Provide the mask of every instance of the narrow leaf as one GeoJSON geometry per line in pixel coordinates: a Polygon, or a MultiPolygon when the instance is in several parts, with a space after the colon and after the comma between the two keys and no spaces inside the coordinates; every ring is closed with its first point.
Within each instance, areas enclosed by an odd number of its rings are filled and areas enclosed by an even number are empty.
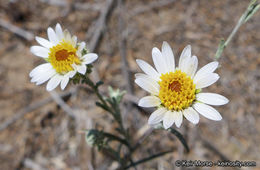
{"type": "Polygon", "coordinates": [[[189,152],[189,148],[186,141],[181,133],[176,130],[176,129],[171,128],[168,130],[178,138],[185,148],[187,152],[189,152]]]}

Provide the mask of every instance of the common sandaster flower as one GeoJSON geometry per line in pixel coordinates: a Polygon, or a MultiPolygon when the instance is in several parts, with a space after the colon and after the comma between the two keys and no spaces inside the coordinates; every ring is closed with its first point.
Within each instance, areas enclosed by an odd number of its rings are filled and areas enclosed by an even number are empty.
{"type": "Polygon", "coordinates": [[[62,90],[65,88],[69,81],[77,72],[84,75],[86,72],[87,65],[92,63],[98,58],[97,54],[93,53],[87,53],[85,42],[77,43],[77,36],[71,36],[67,30],[63,31],[60,25],[61,24],[57,24],[55,30],[50,27],[47,30],[49,40],[36,36],[36,41],[42,46],[32,46],[30,49],[33,54],[37,56],[46,59],[47,63],[39,65],[31,71],[29,75],[32,79],[31,78],[31,82],[33,82],[37,85],[43,84],[44,82],[48,81],[46,88],[49,92],[55,88],[60,84],[62,90]]]}
{"type": "Polygon", "coordinates": [[[156,69],[144,61],[139,59],[136,60],[139,66],[145,74],[141,73],[137,73],[136,76],[135,83],[151,94],[140,99],[138,105],[144,107],[158,107],[149,117],[148,124],[153,125],[157,125],[162,121],[164,128],[167,129],[174,124],[178,127],[182,126],[183,116],[195,125],[199,122],[199,113],[206,118],[217,121],[221,120],[222,117],[218,111],[209,105],[225,105],[229,100],[225,97],[215,93],[201,93],[202,89],[211,85],[219,79],[219,75],[213,72],[218,68],[218,62],[216,61],[209,63],[197,71],[198,63],[197,57],[191,55],[191,46],[189,45],[185,47],[181,54],[178,67],[175,68],[175,62],[173,53],[171,48],[167,42],[163,42],[162,51],[157,48],[153,48],[152,53],[152,58],[156,69]]]}

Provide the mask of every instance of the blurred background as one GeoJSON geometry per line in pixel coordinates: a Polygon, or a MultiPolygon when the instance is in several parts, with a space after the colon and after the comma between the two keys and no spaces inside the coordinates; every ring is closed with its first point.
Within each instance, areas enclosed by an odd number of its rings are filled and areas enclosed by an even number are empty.
{"type": "MultiPolygon", "coordinates": [[[[192,47],[192,53],[199,58],[199,68],[212,61],[219,42],[223,38],[227,38],[238,20],[247,7],[249,0],[240,1],[236,0],[217,1],[199,0],[195,1],[187,0],[126,0],[123,4],[115,0],[0,0],[0,128],[0,170],[25,169],[82,170],[89,169],[114,169],[118,166],[110,157],[87,145],[81,130],[96,128],[103,129],[108,132],[114,133],[115,123],[113,124],[111,116],[95,106],[96,97],[86,86],[77,86],[69,85],[63,93],[58,87],[55,93],[51,95],[45,90],[46,84],[40,86],[30,83],[29,72],[44,61],[30,53],[29,47],[38,43],[33,39],[35,35],[47,38],[46,31],[49,26],[53,27],[59,23],[73,34],[78,35],[78,40],[86,42],[89,49],[99,54],[99,59],[94,65],[96,70],[92,75],[92,79],[96,81],[100,79],[105,82],[101,89],[106,94],[108,85],[128,91],[122,104],[122,108],[124,115],[124,125],[130,128],[130,132],[137,140],[148,129],[147,124],[149,113],[140,110],[135,106],[128,107],[126,103],[132,102],[146,94],[134,84],[134,73],[141,71],[136,64],[135,59],[143,59],[152,64],[151,51],[153,47],[161,47],[162,41],[166,41],[172,46],[177,62],[182,49],[189,43],[192,47]],[[60,95],[70,109],[66,110],[58,106],[60,95]]],[[[260,11],[249,22],[242,26],[219,60],[222,67],[216,71],[220,76],[220,81],[204,90],[222,94],[230,100],[228,104],[217,108],[224,118],[219,122],[208,120],[201,116],[199,125],[194,126],[186,120],[179,130],[184,134],[191,150],[188,154],[176,137],[162,131],[153,133],[133,156],[134,161],[174,146],[175,151],[162,157],[141,165],[136,169],[186,169],[177,167],[173,164],[179,159],[196,160],[210,160],[215,161],[227,158],[231,160],[249,160],[257,162],[258,167],[241,169],[258,169],[260,161],[260,124],[260,30],[260,11]]],[[[212,169],[223,169],[218,166],[212,169]]]]}

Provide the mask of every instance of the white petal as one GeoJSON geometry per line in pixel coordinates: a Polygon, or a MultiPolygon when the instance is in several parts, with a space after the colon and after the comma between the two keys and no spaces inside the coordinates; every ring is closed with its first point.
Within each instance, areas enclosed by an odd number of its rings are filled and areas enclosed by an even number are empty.
{"type": "Polygon", "coordinates": [[[187,72],[186,69],[187,71],[190,67],[191,61],[191,57],[187,57],[183,59],[181,65],[180,70],[181,68],[181,71],[186,73],[187,72]]]}
{"type": "Polygon", "coordinates": [[[77,37],[74,35],[72,38],[72,44],[75,48],[77,44],[77,37]]]}
{"type": "Polygon", "coordinates": [[[179,128],[181,126],[183,118],[183,115],[181,111],[177,112],[172,113],[174,114],[174,121],[177,127],[179,128]]]}
{"type": "Polygon", "coordinates": [[[200,93],[196,95],[197,100],[202,102],[206,104],[215,105],[223,105],[228,103],[230,101],[227,98],[221,95],[214,93],[200,93]]]}
{"type": "Polygon", "coordinates": [[[153,60],[156,70],[160,73],[166,73],[167,71],[167,66],[165,60],[165,59],[162,55],[162,54],[159,49],[154,47],[152,50],[152,56],[153,60]]]}
{"type": "Polygon", "coordinates": [[[191,46],[189,45],[187,45],[183,50],[180,57],[179,62],[179,67],[182,71],[182,67],[184,66],[184,63],[186,58],[190,58],[191,56],[191,46]]]}
{"type": "Polygon", "coordinates": [[[143,72],[150,76],[157,81],[161,80],[160,79],[160,76],[158,72],[150,65],[146,62],[142,60],[138,59],[136,61],[138,65],[142,70],[143,72]]]}
{"type": "Polygon", "coordinates": [[[74,77],[77,72],[78,71],[73,70],[73,71],[68,72],[66,75],[70,78],[74,77]]]}
{"type": "Polygon", "coordinates": [[[68,30],[66,30],[62,33],[64,34],[64,39],[71,42],[72,40],[71,34],[70,34],[68,30]]]}
{"type": "Polygon", "coordinates": [[[98,57],[98,55],[94,53],[89,53],[83,56],[84,59],[83,64],[89,64],[95,61],[98,57]]]}
{"type": "Polygon", "coordinates": [[[158,83],[154,80],[148,76],[144,77],[135,79],[135,83],[145,90],[149,92],[154,95],[158,95],[159,91],[159,87],[160,88],[158,83]]]}
{"type": "Polygon", "coordinates": [[[51,69],[47,71],[39,76],[39,78],[36,83],[36,85],[38,85],[42,84],[48,80],[56,74],[56,71],[53,69],[51,69]]]}
{"type": "Polygon", "coordinates": [[[219,75],[216,73],[210,73],[202,75],[202,77],[196,77],[198,78],[193,80],[193,81],[196,86],[196,89],[199,89],[207,87],[211,85],[217,81],[219,79],[219,75]]]}
{"type": "Polygon", "coordinates": [[[69,76],[67,76],[65,75],[63,79],[62,78],[60,86],[63,91],[67,85],[69,81],[69,76]]]}
{"type": "Polygon", "coordinates": [[[46,89],[48,90],[46,91],[51,91],[58,86],[62,79],[62,76],[58,74],[57,74],[51,78],[47,84],[46,89]]]}
{"type": "Polygon", "coordinates": [[[162,52],[163,58],[164,56],[166,60],[166,64],[168,68],[168,72],[173,72],[175,70],[175,66],[174,55],[172,50],[170,46],[167,42],[164,41],[162,47],[162,52]]]}
{"type": "Polygon", "coordinates": [[[204,75],[208,73],[212,73],[216,70],[218,66],[218,62],[217,61],[213,61],[215,62],[212,62],[204,66],[199,70],[198,71],[195,76],[194,79],[198,79],[198,77],[202,77],[204,75]]]}
{"type": "Polygon", "coordinates": [[[85,42],[81,42],[78,49],[80,52],[85,48],[86,44],[85,42]]]}
{"type": "Polygon", "coordinates": [[[196,124],[199,122],[199,114],[191,107],[188,108],[183,111],[183,113],[184,117],[191,122],[191,123],[196,124]]]}
{"type": "Polygon", "coordinates": [[[201,103],[195,103],[193,106],[193,108],[197,111],[202,115],[207,118],[213,120],[218,121],[222,119],[222,117],[218,111],[212,107],[208,105],[201,103]]]}
{"type": "Polygon", "coordinates": [[[29,76],[32,77],[33,77],[38,74],[43,73],[46,71],[51,69],[52,67],[50,63],[44,63],[46,64],[42,64],[36,67],[30,72],[29,76]]]}
{"type": "Polygon", "coordinates": [[[158,109],[151,114],[148,120],[148,124],[151,125],[158,124],[161,120],[162,122],[162,120],[164,116],[167,111],[165,108],[160,108],[158,109]]]}
{"type": "Polygon", "coordinates": [[[150,76],[143,73],[137,73],[134,75],[136,79],[144,77],[148,76],[150,76]]]}
{"type": "Polygon", "coordinates": [[[152,107],[159,106],[161,103],[160,99],[158,97],[154,96],[147,96],[142,98],[139,100],[139,101],[138,105],[142,107],[152,107]]]}
{"type": "Polygon", "coordinates": [[[59,23],[57,23],[56,25],[55,32],[56,30],[56,35],[59,41],[61,41],[64,37],[62,29],[59,23]]]}
{"type": "Polygon", "coordinates": [[[185,65],[183,69],[184,69],[183,72],[184,72],[189,76],[190,76],[192,79],[197,69],[198,64],[198,60],[196,56],[192,56],[189,61],[186,59],[186,62],[189,62],[187,63],[185,63],[185,65]]]}
{"type": "Polygon", "coordinates": [[[86,68],[87,70],[86,65],[82,64],[84,65],[77,65],[77,70],[79,73],[84,75],[86,72],[86,68]]]}
{"type": "Polygon", "coordinates": [[[30,49],[31,52],[35,55],[39,57],[46,58],[49,56],[49,50],[43,47],[39,46],[32,46],[30,49]]]}
{"type": "Polygon", "coordinates": [[[41,45],[46,48],[50,48],[55,44],[53,44],[47,40],[43,38],[36,36],[35,38],[37,42],[41,45]]]}
{"type": "Polygon", "coordinates": [[[58,38],[54,30],[53,30],[50,26],[47,30],[49,40],[51,40],[49,41],[55,45],[59,42],[58,38]]]}
{"type": "Polygon", "coordinates": [[[174,115],[175,113],[171,111],[167,111],[164,116],[163,119],[163,125],[165,129],[167,129],[173,125],[175,118],[174,120],[174,115]]]}

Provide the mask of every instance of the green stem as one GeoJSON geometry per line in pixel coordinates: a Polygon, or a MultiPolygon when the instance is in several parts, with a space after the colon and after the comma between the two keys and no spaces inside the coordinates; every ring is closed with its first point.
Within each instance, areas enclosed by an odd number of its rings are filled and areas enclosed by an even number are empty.
{"type": "Polygon", "coordinates": [[[156,158],[172,152],[173,152],[173,149],[170,149],[170,150],[158,153],[148,157],[132,163],[124,168],[125,169],[127,169],[134,166],[141,164],[156,158]]]}

